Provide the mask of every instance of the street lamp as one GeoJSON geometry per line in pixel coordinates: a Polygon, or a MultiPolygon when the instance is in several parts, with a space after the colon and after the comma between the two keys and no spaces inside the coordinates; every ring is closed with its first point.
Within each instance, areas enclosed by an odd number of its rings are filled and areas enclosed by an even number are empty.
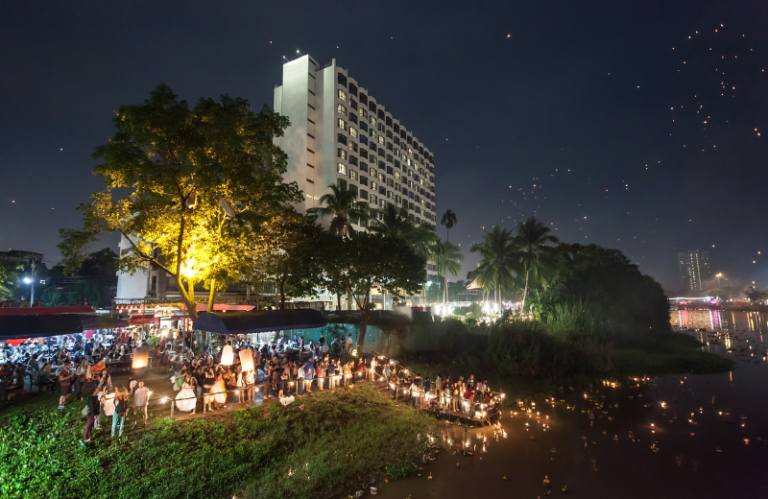
{"type": "Polygon", "coordinates": [[[30,302],[30,306],[34,305],[34,288],[33,279],[29,278],[30,277],[26,277],[22,280],[25,281],[23,282],[30,285],[31,293],[30,302]]]}
{"type": "Polygon", "coordinates": [[[722,275],[722,273],[718,273],[717,275],[716,273],[716,276],[718,280],[718,289],[720,289],[720,279],[722,275]]]}

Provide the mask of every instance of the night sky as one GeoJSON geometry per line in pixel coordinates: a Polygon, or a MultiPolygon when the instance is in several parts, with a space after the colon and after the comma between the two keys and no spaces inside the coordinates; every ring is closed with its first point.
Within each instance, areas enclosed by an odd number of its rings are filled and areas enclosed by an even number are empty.
{"type": "MultiPolygon", "coordinates": [[[[448,207],[457,212],[458,224],[450,234],[467,255],[461,277],[478,262],[467,250],[494,224],[512,228],[515,221],[536,215],[562,240],[618,248],[669,289],[679,289],[676,252],[691,249],[710,250],[714,272],[724,272],[731,284],[768,283],[768,250],[764,222],[768,217],[766,170],[768,166],[768,1],[614,1],[600,2],[541,1],[529,2],[216,2],[208,1],[0,2],[0,247],[43,252],[49,264],[58,262],[58,228],[81,225],[75,207],[103,186],[93,171],[92,150],[111,136],[113,111],[121,105],[141,102],[156,85],[164,81],[189,102],[226,93],[247,98],[257,108],[272,103],[272,88],[281,82],[283,56],[309,53],[322,65],[333,58],[435,153],[438,219],[448,207]]],[[[116,237],[102,240],[116,249],[116,237]]]]}

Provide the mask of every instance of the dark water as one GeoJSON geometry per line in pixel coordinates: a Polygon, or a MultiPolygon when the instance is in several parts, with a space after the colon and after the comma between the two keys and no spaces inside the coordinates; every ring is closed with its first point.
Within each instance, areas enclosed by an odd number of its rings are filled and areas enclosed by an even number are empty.
{"type": "Polygon", "coordinates": [[[687,312],[682,326],[702,328],[718,333],[688,332],[707,343],[702,348],[737,360],[733,372],[712,375],[668,376],[622,383],[614,387],[609,383],[578,391],[567,388],[552,394],[554,405],[542,399],[522,407],[508,402],[499,428],[470,429],[453,425],[445,426],[435,440],[442,448],[434,462],[423,464],[422,476],[379,484],[379,496],[386,498],[535,498],[545,496],[544,477],[549,476],[551,495],[565,496],[561,489],[567,485],[567,495],[586,498],[768,498],[768,364],[765,360],[766,348],[762,331],[766,317],[748,313],[721,314],[714,316],[709,312],[687,312]],[[456,451],[462,447],[473,454],[465,456],[456,451]]]}

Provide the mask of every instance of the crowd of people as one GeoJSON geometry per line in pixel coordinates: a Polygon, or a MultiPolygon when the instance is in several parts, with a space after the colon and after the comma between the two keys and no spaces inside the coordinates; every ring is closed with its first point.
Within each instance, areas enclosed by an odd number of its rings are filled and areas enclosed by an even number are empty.
{"type": "MultiPolygon", "coordinates": [[[[270,342],[251,343],[246,336],[235,336],[217,346],[210,345],[198,352],[193,349],[196,344],[191,335],[181,334],[155,342],[149,356],[149,366],[169,375],[175,395],[172,402],[177,410],[195,414],[200,410],[204,413],[226,408],[228,404],[257,404],[273,398],[288,406],[296,397],[316,391],[330,390],[362,381],[387,383],[393,398],[421,410],[452,416],[462,413],[466,418],[491,425],[500,415],[498,400],[484,380],[438,375],[434,380],[414,374],[394,361],[381,356],[355,357],[353,335],[332,338],[328,344],[323,336],[317,343],[298,337],[282,337],[270,342]],[[231,348],[230,357],[224,354],[231,348]]],[[[143,380],[129,379],[122,385],[114,385],[112,377],[117,366],[130,363],[134,350],[144,341],[130,338],[123,344],[110,339],[79,342],[63,336],[57,344],[30,342],[0,352],[5,361],[0,367],[0,400],[8,400],[24,388],[26,376],[43,391],[59,391],[58,409],[64,409],[70,400],[88,400],[83,412],[87,422],[82,444],[88,443],[107,420],[111,419],[111,437],[121,437],[128,417],[134,429],[140,422],[146,427],[151,392],[143,380]]]]}

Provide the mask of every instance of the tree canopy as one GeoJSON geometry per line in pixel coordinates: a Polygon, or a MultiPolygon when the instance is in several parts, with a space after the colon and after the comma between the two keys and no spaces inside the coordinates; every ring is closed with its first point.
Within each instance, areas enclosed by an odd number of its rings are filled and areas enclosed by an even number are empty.
{"type": "Polygon", "coordinates": [[[286,203],[300,201],[300,192],[295,184],[283,183],[282,177],[286,170],[288,156],[273,143],[273,138],[282,135],[290,121],[265,107],[256,115],[247,100],[222,95],[219,101],[202,98],[192,110],[185,100],[180,100],[166,84],[160,84],[143,104],[123,106],[116,111],[114,121],[115,133],[107,143],[96,148],[94,158],[101,161],[94,172],[104,180],[105,190],[94,193],[89,204],[79,206],[85,220],[82,230],[62,229],[60,246],[67,271],[72,272],[82,264],[86,248],[104,232],[119,232],[131,246],[121,255],[116,265],[122,271],[133,272],[153,264],[171,275],[191,317],[196,318],[195,283],[204,283],[211,291],[209,310],[213,307],[214,291],[253,273],[255,263],[246,250],[258,244],[261,225],[280,215],[286,203]]]}

